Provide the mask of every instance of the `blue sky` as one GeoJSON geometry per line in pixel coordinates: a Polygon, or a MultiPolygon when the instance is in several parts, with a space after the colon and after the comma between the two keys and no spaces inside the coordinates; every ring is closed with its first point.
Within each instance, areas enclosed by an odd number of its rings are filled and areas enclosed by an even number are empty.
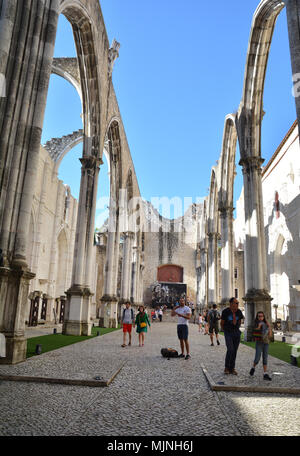
{"type": "MultiPolygon", "coordinates": [[[[248,43],[253,14],[258,4],[258,0],[218,0],[211,2],[195,0],[101,0],[101,6],[110,43],[115,38],[121,43],[120,56],[114,66],[113,81],[142,196],[149,201],[153,197],[205,197],[208,193],[211,169],[220,156],[225,115],[237,111],[241,99],[248,43]]],[[[278,18],[272,44],[265,84],[264,103],[265,116],[263,121],[262,140],[262,156],[268,161],[296,118],[295,102],[292,96],[292,77],[285,9],[278,18]]],[[[52,75],[49,93],[42,143],[52,137],[64,135],[82,127],[80,101],[75,89],[59,77],[52,75]]],[[[74,196],[78,197],[79,190],[81,145],[64,159],[60,169],[60,178],[70,185],[74,196]]],[[[65,18],[60,17],[55,56],[76,56],[71,28],[65,18]]],[[[98,196],[107,196],[109,191],[106,163],[101,169],[98,196]]],[[[234,197],[239,197],[242,185],[241,169],[238,164],[234,197]]]]}

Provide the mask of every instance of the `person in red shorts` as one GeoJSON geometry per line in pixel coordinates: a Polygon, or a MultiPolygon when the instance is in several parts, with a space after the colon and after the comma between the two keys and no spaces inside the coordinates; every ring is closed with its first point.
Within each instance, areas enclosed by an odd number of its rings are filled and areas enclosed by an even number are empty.
{"type": "Polygon", "coordinates": [[[123,329],[123,342],[122,347],[126,347],[126,333],[128,333],[129,337],[129,341],[128,346],[131,346],[131,340],[132,326],[135,327],[135,325],[134,312],[129,301],[125,302],[126,307],[123,311],[121,321],[121,326],[123,329]]]}

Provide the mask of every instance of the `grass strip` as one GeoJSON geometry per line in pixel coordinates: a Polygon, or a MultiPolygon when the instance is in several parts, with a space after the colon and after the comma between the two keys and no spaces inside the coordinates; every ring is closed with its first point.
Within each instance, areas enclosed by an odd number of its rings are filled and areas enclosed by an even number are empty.
{"type": "Polygon", "coordinates": [[[77,336],[58,334],[53,334],[31,338],[27,340],[27,353],[26,357],[29,358],[35,356],[39,356],[35,354],[36,345],[42,345],[42,353],[48,352],[70,345],[90,339],[97,337],[97,333],[99,332],[101,336],[107,333],[120,329],[120,325],[118,328],[108,328],[92,327],[92,336],[77,336]]]}

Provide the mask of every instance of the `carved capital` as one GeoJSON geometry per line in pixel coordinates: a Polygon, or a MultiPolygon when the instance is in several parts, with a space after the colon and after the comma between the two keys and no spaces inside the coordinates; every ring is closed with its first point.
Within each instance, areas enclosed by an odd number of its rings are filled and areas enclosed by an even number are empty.
{"type": "Polygon", "coordinates": [[[246,157],[241,159],[239,163],[239,165],[243,167],[243,174],[249,174],[255,172],[261,173],[262,171],[261,167],[265,160],[263,158],[256,156],[249,156],[251,157],[246,157]]]}
{"type": "Polygon", "coordinates": [[[222,218],[228,218],[233,216],[234,207],[230,206],[220,206],[218,210],[219,210],[220,216],[222,218]]]}
{"type": "Polygon", "coordinates": [[[82,157],[80,160],[83,169],[85,170],[94,171],[98,168],[99,168],[102,163],[103,165],[103,162],[101,158],[97,158],[97,157],[89,155],[90,156],[82,157]]]}

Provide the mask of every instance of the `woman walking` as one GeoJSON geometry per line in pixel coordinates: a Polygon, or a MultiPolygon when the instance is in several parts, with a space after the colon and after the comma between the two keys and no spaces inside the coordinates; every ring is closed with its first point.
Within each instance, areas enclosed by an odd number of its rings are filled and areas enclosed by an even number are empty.
{"type": "Polygon", "coordinates": [[[270,339],[272,336],[272,331],[269,323],[266,321],[264,313],[261,311],[257,313],[256,318],[254,324],[253,336],[256,343],[256,351],[253,366],[250,371],[250,375],[253,376],[255,371],[255,368],[259,362],[262,354],[263,356],[263,360],[264,380],[272,381],[267,371],[267,365],[269,345],[270,339]]]}
{"type": "Polygon", "coordinates": [[[199,332],[203,334],[203,318],[201,314],[199,314],[198,322],[199,326],[199,332]]]}
{"type": "Polygon", "coordinates": [[[208,335],[209,334],[208,329],[209,331],[208,316],[208,309],[205,309],[203,314],[204,320],[204,328],[205,330],[204,335],[208,335]]]}
{"type": "Polygon", "coordinates": [[[136,317],[135,323],[137,326],[136,330],[139,336],[139,345],[140,347],[144,346],[145,337],[145,333],[147,333],[147,325],[151,326],[148,316],[145,310],[144,306],[140,305],[142,306],[139,306],[139,312],[136,317]]]}

